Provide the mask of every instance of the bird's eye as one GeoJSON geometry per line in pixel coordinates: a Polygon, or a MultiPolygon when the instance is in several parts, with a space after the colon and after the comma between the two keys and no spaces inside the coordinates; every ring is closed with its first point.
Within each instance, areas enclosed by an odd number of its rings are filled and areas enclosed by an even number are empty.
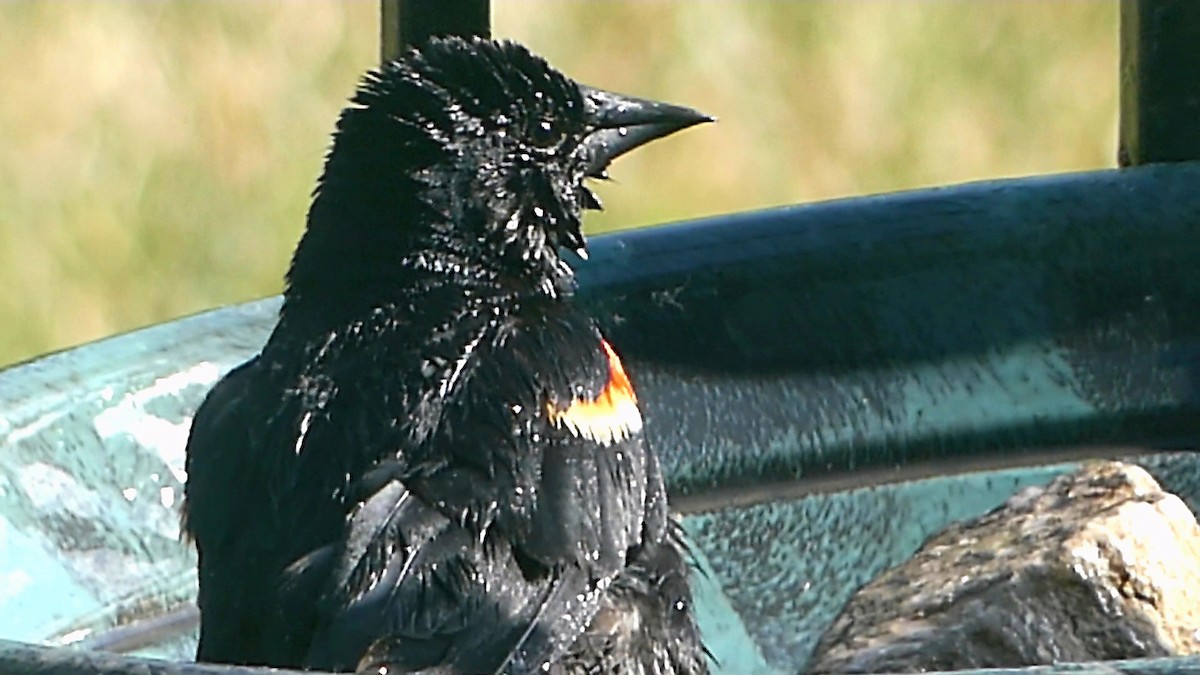
{"type": "Polygon", "coordinates": [[[558,139],[558,135],[552,122],[548,119],[543,118],[535,121],[532,125],[529,136],[531,144],[540,148],[547,148],[555,144],[558,139]]]}

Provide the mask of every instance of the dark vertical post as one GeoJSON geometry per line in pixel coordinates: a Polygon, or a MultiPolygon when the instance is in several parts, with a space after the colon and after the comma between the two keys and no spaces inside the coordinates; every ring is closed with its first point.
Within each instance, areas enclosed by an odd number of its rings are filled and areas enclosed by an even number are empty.
{"type": "Polygon", "coordinates": [[[381,59],[385,61],[395,58],[404,49],[437,35],[490,36],[490,0],[381,0],[381,59]]]}
{"type": "Polygon", "coordinates": [[[1120,0],[1120,129],[1118,163],[1122,166],[1200,159],[1200,0],[1120,0]]]}

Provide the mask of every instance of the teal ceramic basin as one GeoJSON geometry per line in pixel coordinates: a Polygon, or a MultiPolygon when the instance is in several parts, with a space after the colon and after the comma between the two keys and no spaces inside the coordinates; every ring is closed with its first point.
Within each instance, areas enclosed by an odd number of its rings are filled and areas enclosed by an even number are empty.
{"type": "MultiPolygon", "coordinates": [[[[596,237],[589,262],[580,263],[581,299],[605,326],[638,384],[651,442],[664,459],[668,480],[701,564],[695,579],[702,627],[723,673],[800,672],[821,632],[857,587],[911,554],[926,537],[949,523],[993,509],[1021,486],[1046,482],[1085,458],[1133,456],[1194,507],[1200,499],[1200,465],[1189,451],[1200,437],[1200,203],[1200,164],[1185,164],[979,184],[788,208],[596,237]]],[[[23,363],[0,373],[0,673],[211,673],[236,671],[187,664],[195,641],[194,552],[178,537],[184,444],[193,409],[223,372],[257,352],[273,323],[279,300],[272,298],[186,318],[23,363]]],[[[1127,672],[1182,672],[1200,660],[1171,659],[1107,666],[1127,672]]]]}

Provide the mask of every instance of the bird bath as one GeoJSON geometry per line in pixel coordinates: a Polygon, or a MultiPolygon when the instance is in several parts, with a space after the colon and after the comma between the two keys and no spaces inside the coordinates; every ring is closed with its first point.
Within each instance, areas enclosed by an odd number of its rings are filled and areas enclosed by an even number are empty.
{"type": "MultiPolygon", "coordinates": [[[[1084,458],[1133,456],[1194,508],[1200,500],[1200,463],[1193,454],[1161,451],[1192,448],[1200,434],[1200,236],[1200,163],[968,185],[772,210],[595,237],[589,262],[580,263],[581,299],[597,316],[633,373],[645,411],[650,442],[663,458],[667,478],[704,572],[695,576],[699,618],[722,673],[797,672],[850,593],[881,570],[902,561],[938,528],[996,507],[1021,486],[1044,483],[1084,458]]],[[[0,672],[30,673],[66,659],[72,672],[226,672],[222,669],[33,648],[32,643],[123,651],[185,661],[195,645],[194,552],[178,538],[184,444],[192,411],[221,374],[258,351],[273,323],[279,300],[272,298],[193,316],[51,355],[0,372],[0,639],[0,672]]],[[[1174,672],[1200,663],[1190,658],[1138,663],[1139,672],[1174,672]]]]}

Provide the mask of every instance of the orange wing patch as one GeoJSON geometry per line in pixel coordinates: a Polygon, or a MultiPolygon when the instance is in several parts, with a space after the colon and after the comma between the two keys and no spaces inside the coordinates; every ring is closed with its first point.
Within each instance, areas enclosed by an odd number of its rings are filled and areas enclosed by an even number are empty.
{"type": "Polygon", "coordinates": [[[601,341],[601,346],[607,356],[609,365],[609,381],[594,400],[575,400],[565,409],[559,409],[551,403],[547,403],[547,413],[552,424],[557,427],[565,428],[575,435],[607,445],[626,439],[642,429],[642,420],[633,388],[618,356],[605,339],[601,341]]]}

